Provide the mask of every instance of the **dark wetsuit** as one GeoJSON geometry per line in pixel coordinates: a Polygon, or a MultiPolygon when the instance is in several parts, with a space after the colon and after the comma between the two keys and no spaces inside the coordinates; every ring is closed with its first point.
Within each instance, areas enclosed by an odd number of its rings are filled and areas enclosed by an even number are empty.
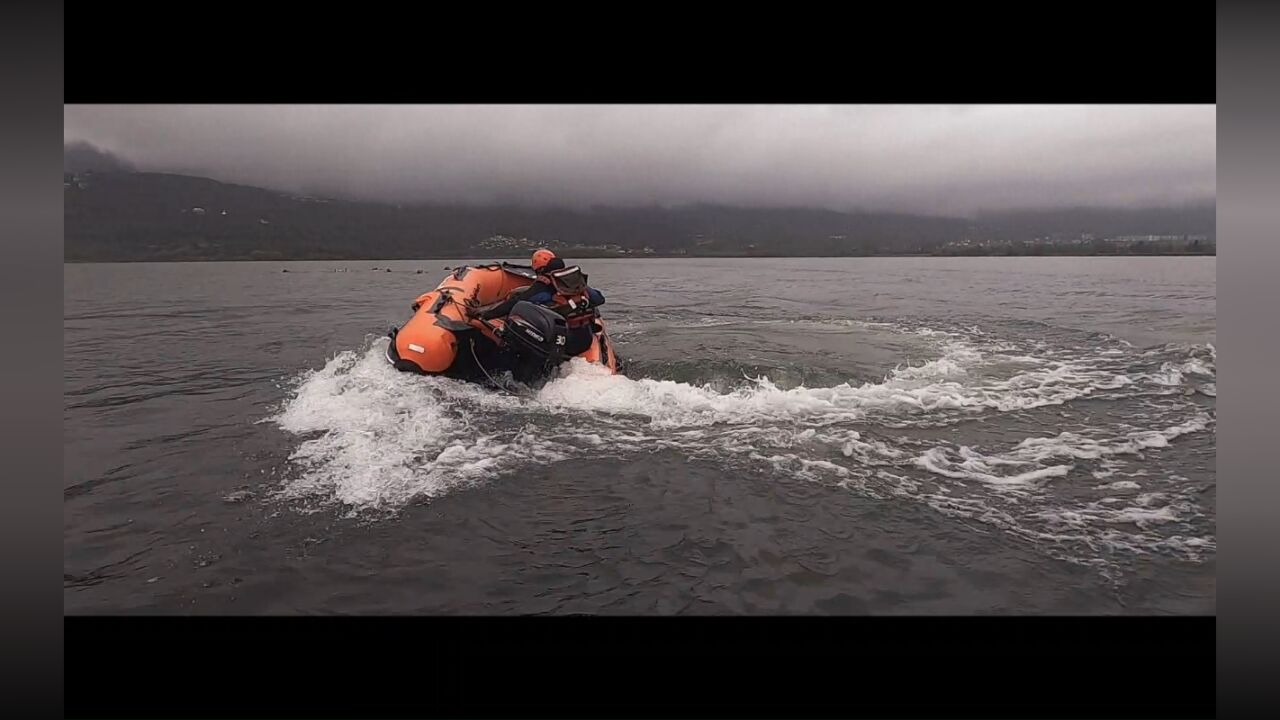
{"type": "MultiPolygon", "coordinates": [[[[555,295],[555,289],[541,281],[537,281],[529,287],[517,293],[502,303],[479,314],[483,319],[488,320],[507,316],[518,302],[527,301],[547,307],[551,304],[555,295]]],[[[589,349],[593,341],[592,324],[588,323],[575,328],[570,328],[566,340],[565,352],[571,356],[576,356],[589,349]]],[[[592,307],[604,304],[604,295],[594,288],[588,288],[587,293],[592,307]]]]}
{"type": "Polygon", "coordinates": [[[479,317],[486,320],[504,317],[509,314],[516,304],[521,301],[537,302],[531,299],[539,295],[546,295],[548,298],[554,296],[554,289],[539,280],[523,290],[513,295],[507,300],[481,313],[479,317]]]}

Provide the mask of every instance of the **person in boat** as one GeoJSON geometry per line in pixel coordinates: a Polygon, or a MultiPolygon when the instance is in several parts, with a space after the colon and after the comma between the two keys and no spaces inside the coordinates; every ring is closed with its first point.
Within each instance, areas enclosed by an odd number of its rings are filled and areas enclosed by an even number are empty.
{"type": "Polygon", "coordinates": [[[599,306],[604,304],[605,298],[600,291],[587,285],[585,276],[577,266],[566,267],[564,261],[548,249],[539,249],[532,254],[531,265],[538,277],[533,284],[496,305],[470,311],[475,315],[486,320],[505,317],[519,301],[526,301],[552,308],[566,318],[568,327],[565,352],[571,356],[581,354],[591,346],[599,306]]]}

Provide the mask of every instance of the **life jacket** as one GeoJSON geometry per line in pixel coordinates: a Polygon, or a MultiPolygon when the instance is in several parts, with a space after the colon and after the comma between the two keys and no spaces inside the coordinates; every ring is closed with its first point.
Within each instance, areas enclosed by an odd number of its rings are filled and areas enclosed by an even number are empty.
{"type": "Polygon", "coordinates": [[[597,311],[591,306],[586,276],[577,265],[539,275],[539,280],[553,289],[552,309],[566,318],[568,328],[576,328],[588,325],[594,320],[597,311]]]}

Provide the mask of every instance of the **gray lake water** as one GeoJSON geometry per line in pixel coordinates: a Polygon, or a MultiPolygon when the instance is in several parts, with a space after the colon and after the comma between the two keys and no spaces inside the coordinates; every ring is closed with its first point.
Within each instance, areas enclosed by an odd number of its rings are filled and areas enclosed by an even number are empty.
{"type": "Polygon", "coordinates": [[[1214,613],[1216,608],[1215,258],[811,258],[807,259],[583,260],[626,366],[623,378],[576,366],[527,396],[506,395],[462,382],[397,374],[382,357],[386,331],[407,319],[412,298],[436,285],[450,261],[65,265],[64,609],[67,613],[772,614],[1214,613]]]}

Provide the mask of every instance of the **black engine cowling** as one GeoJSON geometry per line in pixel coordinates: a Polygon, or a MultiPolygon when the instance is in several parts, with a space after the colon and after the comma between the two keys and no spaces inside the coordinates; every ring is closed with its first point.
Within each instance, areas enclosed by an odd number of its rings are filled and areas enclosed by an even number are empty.
{"type": "Polygon", "coordinates": [[[512,352],[526,360],[555,364],[564,361],[568,330],[565,318],[551,309],[522,300],[514,306],[506,318],[502,338],[512,352]]]}

